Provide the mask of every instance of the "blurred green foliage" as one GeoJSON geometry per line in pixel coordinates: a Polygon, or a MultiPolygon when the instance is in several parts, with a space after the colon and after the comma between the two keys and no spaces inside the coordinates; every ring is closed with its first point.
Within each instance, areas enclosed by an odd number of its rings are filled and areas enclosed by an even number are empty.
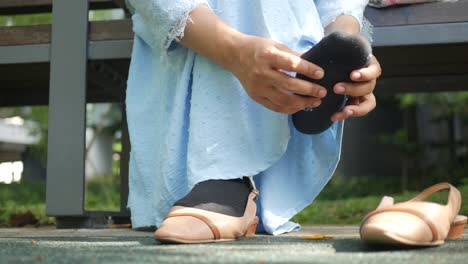
{"type": "MultiPolygon", "coordinates": [[[[413,197],[423,189],[401,192],[397,181],[386,179],[375,180],[363,177],[347,179],[335,176],[326,186],[314,202],[293,218],[293,220],[302,224],[358,224],[367,213],[374,210],[384,195],[394,196],[396,202],[405,201],[413,197]]],[[[54,224],[54,218],[50,218],[45,215],[45,182],[24,182],[7,185],[0,183],[0,224],[7,222],[12,215],[25,212],[29,210],[39,219],[40,225],[54,224]]],[[[113,176],[101,176],[87,181],[86,187],[85,206],[86,210],[116,211],[120,209],[120,180],[113,176]]],[[[468,177],[465,177],[461,185],[456,186],[463,195],[463,203],[460,214],[468,215],[468,177]]],[[[431,196],[429,200],[434,202],[445,203],[447,199],[447,191],[442,191],[431,196]]]]}
{"type": "Polygon", "coordinates": [[[445,117],[451,114],[459,114],[463,118],[468,118],[468,91],[463,91],[461,92],[443,92],[437,93],[403,94],[399,96],[400,101],[400,105],[402,108],[406,108],[414,106],[418,106],[429,105],[433,107],[439,117],[445,117]]]}
{"type": "MultiPolygon", "coordinates": [[[[409,200],[418,194],[422,189],[415,191],[395,192],[399,187],[399,185],[380,184],[382,179],[370,181],[363,180],[358,177],[350,187],[347,182],[341,182],[337,183],[332,180],[312,204],[307,207],[291,220],[303,224],[320,224],[324,225],[329,224],[359,224],[365,215],[376,208],[383,196],[386,195],[394,197],[395,202],[401,202],[409,200]],[[355,195],[351,188],[359,189],[360,195],[355,195]],[[364,195],[364,189],[369,190],[369,195],[364,195]],[[365,185],[371,183],[369,187],[365,185]],[[333,194],[338,194],[334,198],[333,194]],[[362,186],[368,187],[363,189],[362,186]]],[[[463,201],[460,214],[464,215],[468,215],[468,177],[464,179],[464,184],[456,186],[462,194],[463,201]]],[[[440,191],[429,197],[428,201],[444,204],[447,202],[448,191],[440,191]]]]}
{"type": "Polygon", "coordinates": [[[18,26],[31,25],[46,24],[50,24],[52,20],[52,18],[51,14],[45,13],[43,14],[28,14],[24,15],[4,16],[0,16],[0,26],[18,26]]]}
{"type": "Polygon", "coordinates": [[[41,135],[38,143],[33,145],[28,148],[28,150],[32,157],[40,161],[43,166],[45,167],[47,163],[47,142],[48,136],[47,138],[48,132],[48,106],[35,106],[30,108],[32,110],[28,113],[21,116],[27,120],[29,120],[34,122],[38,125],[30,132],[36,135],[41,135]]]}
{"type": "Polygon", "coordinates": [[[468,118],[468,91],[460,92],[421,93],[413,94],[403,94],[396,96],[399,100],[401,108],[406,118],[405,126],[392,133],[378,135],[377,140],[382,144],[389,145],[399,151],[403,166],[401,177],[401,181],[405,182],[404,186],[412,184],[404,181],[411,181],[413,175],[417,174],[420,180],[419,185],[429,182],[448,181],[458,185],[468,174],[468,143],[466,141],[468,118]],[[422,129],[417,126],[407,123],[419,121],[417,120],[407,119],[408,113],[414,112],[419,108],[423,108],[430,109],[430,124],[435,125],[438,129],[440,135],[436,138],[432,138],[424,141],[418,138],[418,132],[413,129],[422,129]],[[457,122],[462,125],[456,125],[457,122]]]}
{"type": "MultiPolygon", "coordinates": [[[[0,26],[23,26],[27,25],[52,24],[52,17],[51,13],[40,13],[38,14],[24,14],[20,15],[0,16],[0,26]]],[[[89,20],[92,21],[110,20],[115,19],[120,19],[124,17],[124,14],[122,10],[114,9],[108,10],[93,10],[89,12],[89,20]]]]}
{"type": "Polygon", "coordinates": [[[91,211],[120,211],[120,177],[117,175],[100,175],[102,176],[97,176],[91,179],[86,180],[85,195],[85,209],[91,211]]]}

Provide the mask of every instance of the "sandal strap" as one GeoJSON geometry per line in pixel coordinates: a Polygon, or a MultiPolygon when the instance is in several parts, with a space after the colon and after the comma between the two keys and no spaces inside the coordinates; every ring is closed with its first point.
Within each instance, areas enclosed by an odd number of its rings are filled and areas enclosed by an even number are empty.
{"type": "Polygon", "coordinates": [[[453,187],[451,184],[447,183],[439,183],[427,188],[421,192],[416,196],[410,200],[408,201],[422,201],[424,200],[434,193],[438,191],[446,189],[450,189],[449,197],[453,187]]]}
{"type": "Polygon", "coordinates": [[[454,187],[454,186],[450,184],[445,182],[446,183],[442,183],[436,184],[426,189],[410,200],[407,202],[416,201],[423,201],[431,195],[436,192],[442,190],[449,189],[447,204],[444,206],[448,207],[451,212],[452,216],[456,216],[458,213],[461,207],[461,195],[458,189],[454,187]]]}
{"type": "Polygon", "coordinates": [[[164,219],[175,217],[181,217],[185,216],[194,217],[202,221],[209,227],[213,234],[215,240],[219,240],[221,237],[220,231],[219,230],[215,224],[208,218],[205,216],[199,214],[191,213],[171,213],[164,219]]]}
{"type": "Polygon", "coordinates": [[[255,199],[258,198],[258,197],[260,194],[259,190],[256,187],[256,185],[253,179],[253,176],[246,176],[248,179],[250,186],[250,188],[251,192],[255,194],[255,199]]]}
{"type": "Polygon", "coordinates": [[[362,222],[361,228],[368,219],[373,216],[377,214],[388,212],[399,212],[411,214],[419,218],[425,222],[430,229],[432,234],[432,242],[438,241],[439,239],[439,235],[436,227],[433,222],[429,219],[428,219],[426,215],[416,210],[408,208],[390,207],[391,208],[387,208],[376,210],[370,213],[366,216],[362,222]]]}

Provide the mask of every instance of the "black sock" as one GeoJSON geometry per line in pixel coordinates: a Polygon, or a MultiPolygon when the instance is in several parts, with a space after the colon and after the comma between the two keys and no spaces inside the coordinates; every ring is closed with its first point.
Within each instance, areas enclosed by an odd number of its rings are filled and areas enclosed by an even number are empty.
{"type": "Polygon", "coordinates": [[[191,207],[228,215],[236,217],[243,217],[248,198],[251,188],[249,179],[245,176],[243,179],[225,180],[210,180],[198,183],[186,196],[176,202],[174,205],[179,206],[191,207]]]}
{"type": "Polygon", "coordinates": [[[345,96],[336,94],[333,91],[334,85],[339,82],[352,82],[349,76],[352,71],[369,65],[370,61],[370,56],[372,53],[370,44],[363,37],[340,32],[334,32],[324,38],[316,45],[306,52],[301,57],[323,68],[325,75],[323,79],[319,80],[311,79],[301,74],[297,74],[297,78],[312,82],[321,85],[327,89],[327,96],[322,99],[322,103],[319,107],[306,109],[293,114],[293,122],[297,130],[306,134],[315,134],[320,133],[327,129],[332,125],[331,116],[335,113],[341,110],[345,102],[345,96]]]}

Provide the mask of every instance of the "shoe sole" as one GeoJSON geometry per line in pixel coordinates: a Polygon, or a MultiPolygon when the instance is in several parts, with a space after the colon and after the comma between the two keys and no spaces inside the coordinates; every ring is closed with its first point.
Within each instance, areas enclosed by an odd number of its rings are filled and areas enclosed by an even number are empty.
{"type": "Polygon", "coordinates": [[[379,230],[375,232],[369,232],[363,236],[361,235],[363,241],[374,244],[389,244],[396,245],[419,246],[438,246],[443,244],[447,240],[453,240],[461,238],[463,236],[465,225],[467,222],[467,217],[465,216],[458,215],[454,220],[451,225],[449,232],[445,240],[440,240],[429,242],[413,241],[390,232],[386,232],[382,230],[379,230]]]}
{"type": "MultiPolygon", "coordinates": [[[[160,242],[170,244],[196,244],[209,243],[228,242],[237,240],[241,237],[237,238],[223,238],[215,240],[216,239],[200,240],[188,240],[179,238],[165,237],[156,237],[154,238],[160,242]]],[[[251,237],[255,235],[255,233],[259,220],[256,216],[246,231],[246,232],[242,237],[251,237]]]]}
{"type": "Polygon", "coordinates": [[[333,90],[334,85],[339,82],[353,82],[350,78],[350,74],[354,70],[366,67],[371,64],[371,59],[372,49],[369,43],[360,36],[349,34],[342,32],[334,32],[324,38],[308,51],[300,57],[319,66],[325,71],[325,76],[320,80],[316,80],[301,74],[297,74],[297,78],[320,85],[327,89],[327,96],[322,99],[322,104],[315,108],[309,108],[299,111],[292,115],[292,120],[295,127],[299,132],[306,134],[317,134],[322,132],[331,127],[333,123],[331,118],[334,113],[341,111],[345,104],[346,100],[345,95],[339,94],[335,94],[333,90]]]}

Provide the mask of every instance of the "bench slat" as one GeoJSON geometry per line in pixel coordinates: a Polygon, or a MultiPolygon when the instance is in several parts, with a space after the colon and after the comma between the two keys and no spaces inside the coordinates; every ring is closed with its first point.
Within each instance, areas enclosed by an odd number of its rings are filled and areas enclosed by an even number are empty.
{"type": "Polygon", "coordinates": [[[442,23],[468,22],[468,0],[460,0],[456,2],[439,2],[400,6],[391,7],[380,9],[371,7],[367,7],[365,11],[365,16],[374,26],[379,27],[387,26],[410,25],[442,23]]]}
{"type": "MultiPolygon", "coordinates": [[[[0,46],[24,45],[37,44],[43,44],[50,43],[51,31],[51,25],[36,25],[32,26],[24,26],[0,27],[0,46]]],[[[90,27],[89,36],[91,41],[110,40],[126,40],[133,39],[132,25],[130,19],[125,19],[123,20],[97,21],[90,23],[90,27]]]]}
{"type": "MultiPolygon", "coordinates": [[[[52,8],[52,0],[0,0],[0,15],[13,15],[17,14],[40,13],[47,13],[51,12],[52,8]]],[[[120,8],[125,8],[124,0],[88,0],[90,4],[90,9],[99,9],[120,8]]]]}
{"type": "MultiPolygon", "coordinates": [[[[30,63],[26,64],[20,64],[0,65],[0,79],[2,83],[0,87],[1,94],[0,99],[0,107],[30,105],[43,105],[48,104],[50,65],[49,63],[30,63]]],[[[122,102],[125,92],[124,85],[115,82],[115,80],[100,71],[95,69],[94,65],[100,63],[100,61],[89,62],[88,77],[87,102],[122,102]]],[[[129,60],[107,60],[106,63],[122,76],[127,76],[129,63],[129,60]]]]}

